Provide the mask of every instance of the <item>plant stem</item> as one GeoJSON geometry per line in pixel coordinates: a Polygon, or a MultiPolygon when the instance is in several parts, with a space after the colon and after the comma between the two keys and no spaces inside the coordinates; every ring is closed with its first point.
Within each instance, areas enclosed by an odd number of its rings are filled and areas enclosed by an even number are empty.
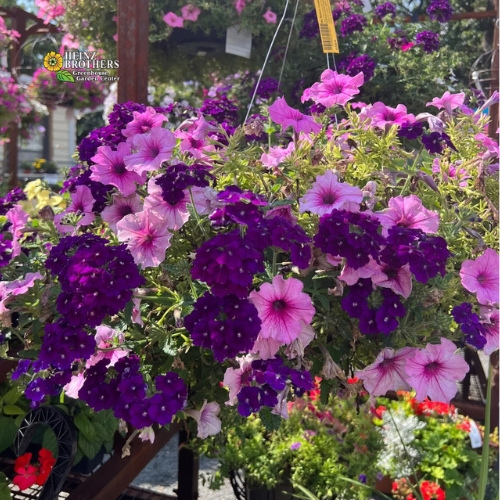
{"type": "Polygon", "coordinates": [[[480,473],[479,480],[479,491],[478,500],[484,500],[485,498],[488,475],[489,467],[489,440],[491,421],[491,406],[492,386],[493,370],[491,356],[489,362],[487,385],[486,398],[485,418],[484,433],[480,473]]]}

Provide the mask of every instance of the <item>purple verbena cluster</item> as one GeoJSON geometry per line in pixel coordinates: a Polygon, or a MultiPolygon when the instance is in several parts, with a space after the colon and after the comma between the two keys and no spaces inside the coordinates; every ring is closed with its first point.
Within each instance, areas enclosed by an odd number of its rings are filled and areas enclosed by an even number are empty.
{"type": "Polygon", "coordinates": [[[140,429],[154,424],[165,425],[169,424],[176,413],[185,407],[187,399],[187,388],[184,381],[175,372],[169,372],[155,377],[155,391],[148,391],[148,386],[140,370],[140,359],[135,355],[121,358],[113,367],[113,376],[108,368],[110,361],[106,359],[101,360],[86,370],[84,383],[77,396],[96,411],[107,409],[112,409],[116,418],[122,418],[133,426],[140,429]]]}
{"type": "Polygon", "coordinates": [[[12,190],[8,192],[5,196],[0,198],[0,215],[4,215],[19,201],[26,200],[26,196],[21,187],[17,187],[12,190]]]}
{"type": "Polygon", "coordinates": [[[204,347],[212,350],[217,361],[222,362],[227,358],[232,358],[242,352],[247,352],[251,350],[258,336],[262,324],[256,308],[247,298],[239,298],[234,295],[226,295],[222,297],[217,297],[207,292],[195,302],[194,310],[185,318],[185,325],[190,333],[194,345],[204,347]]]}
{"type": "Polygon", "coordinates": [[[392,50],[396,50],[396,49],[400,50],[403,46],[409,43],[409,41],[406,34],[403,30],[395,30],[394,35],[396,35],[397,36],[387,38],[387,42],[392,50]]]}
{"type": "Polygon", "coordinates": [[[369,263],[370,254],[376,261],[380,250],[380,246],[386,242],[378,231],[380,227],[378,220],[365,214],[333,209],[330,214],[323,215],[320,220],[318,231],[314,238],[314,244],[325,253],[346,258],[348,266],[357,269],[369,263]]]}
{"type": "Polygon", "coordinates": [[[158,177],[155,182],[162,188],[162,198],[168,203],[173,206],[180,202],[185,196],[185,190],[193,186],[202,187],[208,187],[213,176],[209,172],[209,167],[201,164],[194,164],[189,166],[183,163],[179,163],[167,167],[166,172],[158,177]]]}
{"type": "Polygon", "coordinates": [[[367,24],[367,20],[364,15],[358,14],[352,14],[343,20],[341,24],[341,34],[343,38],[357,31],[362,32],[367,24]]]}
{"type": "MultiPolygon", "coordinates": [[[[268,99],[275,94],[279,89],[279,81],[272,77],[268,77],[260,80],[257,90],[256,95],[263,99],[268,99]]],[[[254,94],[256,83],[250,92],[250,96],[254,94]]]]}
{"type": "Polygon", "coordinates": [[[415,38],[416,44],[421,46],[423,51],[429,53],[435,52],[439,49],[440,43],[439,38],[439,34],[428,30],[426,30],[421,32],[417,33],[415,38]]]}
{"type": "Polygon", "coordinates": [[[374,11],[376,16],[382,20],[385,16],[389,15],[393,18],[395,17],[396,13],[396,7],[392,2],[388,1],[381,4],[375,7],[374,11]]]}
{"type": "Polygon", "coordinates": [[[228,97],[224,95],[217,99],[206,99],[199,110],[205,115],[209,115],[220,124],[224,122],[235,123],[238,121],[238,108],[234,105],[232,101],[227,98],[228,97]]]}
{"type": "Polygon", "coordinates": [[[339,62],[338,67],[339,70],[344,70],[346,74],[352,77],[356,76],[359,72],[363,73],[365,82],[373,78],[376,65],[375,60],[366,54],[358,56],[356,52],[353,52],[339,62]]]}
{"type": "Polygon", "coordinates": [[[255,274],[264,271],[264,257],[263,252],[256,249],[245,239],[241,237],[240,233],[237,229],[227,233],[219,234],[202,244],[198,250],[192,266],[191,273],[192,277],[208,284],[213,294],[218,297],[222,297],[228,294],[233,294],[240,298],[246,298],[255,274]]]}
{"type": "Polygon", "coordinates": [[[286,366],[281,358],[277,357],[269,360],[257,360],[252,362],[252,370],[244,372],[242,379],[242,384],[244,385],[238,394],[238,411],[242,416],[247,417],[251,414],[257,412],[264,406],[274,408],[278,403],[278,396],[280,392],[284,390],[288,382],[290,382],[296,395],[300,396],[306,391],[311,390],[314,386],[310,373],[306,370],[297,370],[286,366]]]}
{"type": "Polygon", "coordinates": [[[481,323],[478,315],[472,312],[472,304],[465,302],[455,307],[451,311],[454,321],[458,324],[465,335],[465,341],[478,349],[482,349],[486,344],[485,331],[484,327],[481,323]]]}
{"type": "Polygon", "coordinates": [[[316,11],[312,10],[311,12],[305,14],[303,18],[303,25],[299,35],[300,38],[313,39],[318,37],[319,33],[319,26],[316,11]]]}
{"type": "Polygon", "coordinates": [[[12,241],[6,238],[4,234],[0,234],[0,268],[8,265],[11,259],[12,249],[12,241]]]}
{"type": "Polygon", "coordinates": [[[445,23],[449,21],[452,17],[453,11],[452,7],[448,0],[431,0],[430,4],[426,10],[431,20],[440,22],[441,23],[445,23]]]}

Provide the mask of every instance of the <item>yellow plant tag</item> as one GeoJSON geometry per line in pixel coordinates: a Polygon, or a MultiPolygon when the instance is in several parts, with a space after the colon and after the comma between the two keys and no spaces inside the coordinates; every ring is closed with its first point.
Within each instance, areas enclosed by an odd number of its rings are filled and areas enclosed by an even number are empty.
{"type": "Polygon", "coordinates": [[[332,11],[330,3],[330,0],[314,0],[315,7],[318,21],[322,44],[324,53],[339,53],[339,49],[337,37],[333,19],[332,11]]]}

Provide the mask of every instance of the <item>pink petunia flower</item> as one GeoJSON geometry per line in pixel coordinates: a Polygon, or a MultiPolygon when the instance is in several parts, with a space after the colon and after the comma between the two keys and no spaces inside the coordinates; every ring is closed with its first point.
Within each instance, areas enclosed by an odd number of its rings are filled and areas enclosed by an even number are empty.
{"type": "Polygon", "coordinates": [[[116,151],[114,151],[108,146],[100,146],[97,151],[97,154],[92,157],[92,161],[96,163],[90,167],[92,172],[90,179],[117,187],[124,196],[128,196],[132,194],[136,191],[136,183],[140,184],[144,184],[145,178],[134,172],[127,169],[124,160],[130,152],[129,144],[125,143],[120,143],[116,151]]]}
{"type": "Polygon", "coordinates": [[[248,376],[252,373],[252,363],[257,357],[251,354],[241,357],[237,357],[236,360],[240,364],[239,368],[228,368],[224,374],[223,385],[229,389],[229,400],[224,404],[229,405],[235,405],[237,402],[237,396],[241,389],[246,384],[248,376]]]}
{"type": "Polygon", "coordinates": [[[350,210],[357,208],[359,211],[359,206],[363,199],[363,195],[360,188],[344,183],[339,183],[337,177],[331,170],[327,170],[323,175],[317,176],[313,185],[299,201],[299,211],[302,213],[308,211],[320,215],[329,214],[334,209],[348,208],[350,210]],[[350,205],[352,202],[355,206],[350,205]]]}
{"type": "Polygon", "coordinates": [[[277,341],[289,344],[299,337],[304,325],[309,325],[315,313],[315,309],[309,295],[302,292],[304,283],[294,278],[285,279],[278,275],[273,278],[272,284],[264,283],[260,288],[259,292],[254,291],[250,293],[249,299],[256,307],[262,323],[260,336],[264,338],[271,338],[277,341]]]}
{"type": "Polygon", "coordinates": [[[274,122],[280,125],[286,130],[290,125],[298,135],[301,132],[308,133],[312,132],[317,134],[322,129],[321,125],[314,121],[314,119],[289,106],[286,102],[285,98],[281,97],[276,100],[268,109],[270,117],[274,122]]]}
{"type": "Polygon", "coordinates": [[[415,122],[415,116],[412,114],[408,114],[406,106],[399,104],[394,108],[387,106],[381,102],[377,102],[371,106],[367,106],[359,115],[361,120],[363,121],[369,118],[372,126],[384,129],[386,126],[399,125],[406,123],[411,123],[415,122]]]}
{"type": "Polygon", "coordinates": [[[360,92],[359,88],[364,82],[364,76],[362,71],[353,77],[343,74],[339,74],[335,71],[328,69],[321,74],[321,82],[314,83],[312,87],[305,89],[301,98],[301,103],[311,99],[315,102],[323,105],[328,108],[338,105],[343,106],[357,94],[360,92]]]}
{"type": "Polygon", "coordinates": [[[141,326],[145,325],[142,319],[140,307],[141,299],[136,297],[132,299],[132,303],[133,305],[131,318],[132,322],[141,326]]]}
{"type": "Polygon", "coordinates": [[[241,15],[243,11],[246,6],[246,1],[244,0],[236,0],[235,4],[235,8],[239,16],[240,15],[241,15]]]}
{"type": "Polygon", "coordinates": [[[217,416],[220,411],[220,405],[216,402],[207,403],[205,399],[202,407],[198,410],[190,409],[185,411],[186,414],[192,417],[197,421],[198,429],[197,437],[204,439],[211,435],[218,434],[221,430],[221,421],[217,416]]]}
{"type": "Polygon", "coordinates": [[[273,338],[264,338],[259,334],[250,352],[258,355],[259,359],[265,360],[274,358],[276,354],[284,343],[273,338]]]}
{"type": "Polygon", "coordinates": [[[373,363],[362,370],[356,371],[355,376],[362,380],[365,388],[373,396],[383,396],[390,390],[409,390],[410,386],[406,380],[406,374],[404,368],[407,361],[416,351],[414,348],[406,347],[397,351],[386,347],[378,355],[373,363]]]}
{"type": "Polygon", "coordinates": [[[94,198],[89,187],[84,185],[76,186],[75,191],[71,193],[71,203],[65,211],[54,216],[54,223],[60,232],[74,232],[79,227],[91,224],[95,220],[95,215],[93,212],[93,206],[96,200],[94,198]],[[62,223],[63,218],[69,213],[75,213],[83,216],[78,221],[75,227],[70,225],[66,225],[62,223]]]}
{"type": "Polygon", "coordinates": [[[406,299],[410,296],[412,288],[412,275],[408,264],[407,264],[396,270],[386,266],[379,266],[378,272],[371,276],[372,284],[384,288],[389,288],[406,299]]]}
{"type": "Polygon", "coordinates": [[[416,195],[410,195],[406,197],[399,196],[389,199],[389,208],[372,214],[377,217],[383,227],[385,236],[389,228],[393,226],[399,226],[405,228],[419,229],[426,233],[436,233],[439,226],[439,215],[435,212],[428,210],[422,205],[422,201],[416,195]]]}
{"type": "Polygon", "coordinates": [[[181,12],[182,16],[183,19],[189,21],[196,22],[198,18],[201,11],[199,8],[191,4],[187,4],[181,8],[181,12]]]}
{"type": "Polygon", "coordinates": [[[435,401],[448,402],[454,397],[458,390],[456,382],[461,381],[469,370],[469,365],[459,353],[456,353],[457,348],[454,343],[442,336],[440,344],[429,344],[422,350],[415,353],[414,356],[406,361],[405,369],[407,376],[406,380],[416,392],[416,399],[423,400],[427,397],[435,401]]]}
{"type": "Polygon", "coordinates": [[[126,156],[124,160],[126,167],[140,175],[142,175],[146,172],[158,170],[163,162],[170,159],[176,143],[175,135],[169,130],[159,127],[155,127],[148,133],[135,135],[132,140],[133,148],[138,151],[126,156]]]}
{"type": "Polygon", "coordinates": [[[27,273],[24,278],[22,278],[9,282],[5,283],[4,287],[4,291],[7,295],[14,296],[25,294],[28,290],[30,288],[34,286],[36,280],[41,280],[45,278],[38,272],[34,273],[27,273]]]}
{"type": "Polygon", "coordinates": [[[456,94],[452,94],[448,91],[446,91],[441,98],[434,97],[432,101],[427,103],[426,106],[433,106],[439,109],[444,109],[449,116],[451,116],[453,110],[460,106],[464,104],[465,95],[463,92],[456,94]]]}
{"type": "Polygon", "coordinates": [[[269,168],[276,167],[292,154],[295,149],[295,142],[290,142],[288,146],[285,148],[277,146],[269,148],[269,153],[263,153],[261,156],[261,161],[264,166],[269,168]]]}
{"type": "MultiPolygon", "coordinates": [[[[369,255],[369,262],[363,266],[357,269],[354,269],[345,264],[339,277],[340,280],[344,281],[347,285],[351,286],[357,283],[360,279],[365,278],[363,279],[370,278],[380,272],[380,267],[378,263],[369,255]]],[[[340,262],[338,262],[334,265],[336,265],[340,262]]],[[[340,261],[342,260],[340,257],[340,261]]]]}
{"type": "Polygon", "coordinates": [[[143,206],[140,197],[135,193],[126,197],[117,194],[113,195],[113,201],[112,205],[108,206],[102,211],[101,216],[104,221],[107,222],[112,231],[116,234],[117,230],[116,224],[127,215],[137,213],[143,210],[143,206]]]}
{"type": "Polygon", "coordinates": [[[478,257],[475,261],[471,260],[467,260],[462,263],[460,272],[461,282],[465,289],[475,294],[479,303],[483,305],[495,304],[499,302],[499,254],[494,250],[488,247],[482,256],[478,257]]]}
{"type": "Polygon", "coordinates": [[[404,43],[400,48],[401,51],[404,52],[405,52],[411,49],[416,44],[413,42],[406,42],[408,43],[404,43]]]}
{"type": "Polygon", "coordinates": [[[271,24],[276,24],[277,22],[277,16],[269,7],[266,12],[262,17],[265,19],[266,23],[271,24]]]}
{"type": "Polygon", "coordinates": [[[117,232],[119,241],[127,242],[127,247],[133,256],[136,263],[144,268],[149,267],[157,267],[165,258],[166,249],[170,246],[169,242],[172,235],[165,226],[165,222],[154,214],[152,211],[146,209],[136,214],[130,214],[117,223],[117,232]]]}
{"type": "Polygon", "coordinates": [[[21,251],[21,246],[19,241],[23,236],[23,231],[28,221],[29,216],[24,210],[21,205],[15,205],[13,208],[9,209],[6,215],[7,220],[12,224],[9,228],[9,231],[12,235],[12,248],[11,257],[12,259],[20,255],[21,251]]]}
{"type": "Polygon", "coordinates": [[[183,28],[184,23],[184,19],[181,17],[172,12],[168,12],[163,18],[163,21],[168,25],[174,28],[178,27],[179,28],[183,28]]]}
{"type": "Polygon", "coordinates": [[[500,333],[499,331],[500,323],[499,312],[498,308],[494,308],[486,306],[480,306],[479,310],[480,314],[480,320],[484,328],[486,341],[483,351],[485,355],[490,355],[494,352],[499,349],[499,337],[500,333]]]}
{"type": "Polygon", "coordinates": [[[148,106],[144,112],[133,111],[133,120],[128,123],[126,127],[122,132],[122,136],[129,138],[137,134],[142,134],[150,132],[152,128],[161,127],[164,121],[168,121],[166,116],[160,113],[157,113],[153,107],[148,106]]]}
{"type": "Polygon", "coordinates": [[[164,200],[162,196],[162,190],[160,186],[156,184],[157,177],[152,177],[148,182],[148,195],[144,200],[144,208],[148,210],[154,210],[155,214],[161,219],[166,227],[172,230],[178,230],[186,223],[189,218],[189,212],[187,205],[190,201],[190,197],[187,191],[184,192],[184,197],[174,205],[172,205],[164,200]]]}

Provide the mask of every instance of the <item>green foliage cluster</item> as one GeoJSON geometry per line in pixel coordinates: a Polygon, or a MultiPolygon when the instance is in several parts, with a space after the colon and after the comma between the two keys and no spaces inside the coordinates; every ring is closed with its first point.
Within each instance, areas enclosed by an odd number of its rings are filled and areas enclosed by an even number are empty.
{"type": "Polygon", "coordinates": [[[382,446],[381,437],[376,427],[372,423],[368,406],[357,407],[354,397],[344,399],[331,397],[327,404],[307,399],[296,399],[289,413],[289,419],[282,421],[278,429],[270,430],[264,425],[262,417],[254,416],[234,422],[223,432],[226,437],[224,443],[219,436],[199,444],[201,449],[220,460],[220,467],[212,479],[212,486],[217,487],[221,480],[232,471],[243,470],[245,479],[250,487],[280,488],[289,483],[303,486],[312,491],[321,499],[331,498],[342,493],[352,499],[369,499],[369,490],[346,483],[343,477],[357,480],[360,474],[366,475],[369,483],[374,485],[377,472],[375,462],[378,451],[382,446]]]}

